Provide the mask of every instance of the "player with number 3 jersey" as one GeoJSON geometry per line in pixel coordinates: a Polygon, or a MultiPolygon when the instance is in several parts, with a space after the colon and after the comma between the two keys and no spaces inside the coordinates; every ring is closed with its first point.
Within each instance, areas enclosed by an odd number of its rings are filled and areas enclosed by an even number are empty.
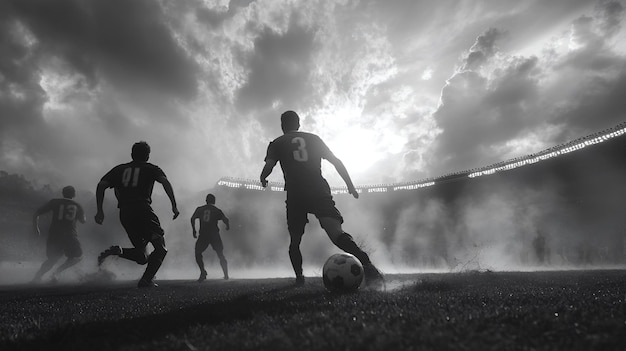
{"type": "Polygon", "coordinates": [[[284,134],[271,142],[268,147],[264,165],[260,177],[261,184],[267,187],[267,178],[273,170],[276,164],[280,162],[285,181],[287,222],[290,238],[289,255],[296,277],[296,285],[304,285],[304,278],[302,270],[302,256],[299,248],[309,213],[314,214],[333,243],[341,249],[357,257],[363,265],[367,286],[383,286],[384,282],[383,276],[371,262],[369,256],[357,246],[352,237],[342,229],[343,217],[336,207],[328,184],[322,175],[321,168],[321,160],[326,159],[333,165],[346,184],[349,192],[357,199],[359,195],[343,163],[333,154],[320,137],[314,134],[299,131],[300,125],[299,116],[293,111],[286,111],[281,116],[281,127],[284,134]]]}
{"type": "Polygon", "coordinates": [[[161,183],[172,205],[173,219],[176,219],[179,215],[172,186],[165,174],[159,167],[148,162],[151,147],[144,141],[134,144],[131,153],[132,161],[116,166],[103,176],[97,187],[96,193],[97,211],[95,218],[96,223],[101,224],[104,219],[104,213],[102,208],[105,190],[109,188],[114,188],[118,203],[120,222],[126,231],[133,246],[132,248],[122,248],[118,246],[113,246],[101,253],[98,258],[98,264],[101,265],[106,257],[113,255],[127,259],[143,265],[147,263],[146,269],[138,284],[140,288],[158,286],[153,280],[156,273],[160,267],[167,252],[164,239],[164,232],[160,224],[159,219],[151,207],[153,186],[155,182],[161,183]],[[147,256],[146,249],[149,242],[155,249],[147,256]]]}
{"type": "Polygon", "coordinates": [[[268,148],[266,159],[275,160],[279,160],[284,175],[285,183],[285,188],[288,197],[294,198],[309,197],[326,197],[331,196],[330,188],[327,182],[323,177],[321,171],[321,159],[334,159],[333,154],[319,136],[309,133],[298,131],[290,131],[282,136],[274,140],[268,148]]]}

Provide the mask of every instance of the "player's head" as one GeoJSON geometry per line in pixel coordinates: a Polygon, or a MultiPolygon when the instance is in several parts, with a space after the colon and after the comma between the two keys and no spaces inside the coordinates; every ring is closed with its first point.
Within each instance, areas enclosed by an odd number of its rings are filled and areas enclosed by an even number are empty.
{"type": "Polygon", "coordinates": [[[216,200],[215,196],[212,194],[208,194],[206,197],[206,203],[209,204],[215,204],[216,200]]]}
{"type": "Polygon", "coordinates": [[[148,161],[150,152],[151,151],[150,147],[147,142],[143,141],[142,141],[135,143],[132,148],[131,155],[131,156],[134,161],[144,161],[142,162],[148,161]]]}
{"type": "Polygon", "coordinates": [[[67,186],[62,189],[62,194],[64,198],[66,198],[71,199],[75,197],[75,188],[72,186],[67,186]]]}
{"type": "Polygon", "coordinates": [[[281,115],[281,127],[283,131],[283,132],[294,131],[298,130],[300,126],[299,117],[297,113],[293,111],[290,110],[285,112],[281,115]]]}

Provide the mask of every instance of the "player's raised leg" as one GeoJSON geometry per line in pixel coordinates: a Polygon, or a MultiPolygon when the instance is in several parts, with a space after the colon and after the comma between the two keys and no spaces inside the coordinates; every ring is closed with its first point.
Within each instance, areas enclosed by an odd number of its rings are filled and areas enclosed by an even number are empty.
{"type": "Polygon", "coordinates": [[[338,248],[357,257],[363,266],[366,281],[366,285],[374,287],[381,286],[384,284],[384,278],[382,274],[372,263],[368,255],[354,242],[353,237],[342,229],[341,222],[335,218],[331,217],[321,217],[319,220],[322,227],[324,229],[331,240],[338,248]]]}

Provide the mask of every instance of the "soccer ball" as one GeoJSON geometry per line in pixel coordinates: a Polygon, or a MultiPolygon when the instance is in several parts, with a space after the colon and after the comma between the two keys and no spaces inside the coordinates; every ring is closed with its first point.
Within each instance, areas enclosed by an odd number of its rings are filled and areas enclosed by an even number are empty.
{"type": "Polygon", "coordinates": [[[329,257],[323,267],[323,283],[326,289],[331,292],[349,292],[356,291],[362,283],[364,276],[363,266],[355,256],[347,253],[338,253],[329,257]]]}

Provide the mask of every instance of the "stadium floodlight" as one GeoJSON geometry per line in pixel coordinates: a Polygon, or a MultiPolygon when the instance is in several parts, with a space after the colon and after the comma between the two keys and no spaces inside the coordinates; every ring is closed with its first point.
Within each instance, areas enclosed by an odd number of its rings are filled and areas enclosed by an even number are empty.
{"type": "MultiPolygon", "coordinates": [[[[392,191],[414,190],[434,185],[441,180],[451,180],[460,176],[464,176],[472,178],[493,174],[497,172],[506,171],[532,164],[582,149],[625,134],[626,132],[626,122],[622,122],[616,126],[566,143],[554,146],[539,152],[501,162],[486,166],[473,168],[465,171],[459,171],[448,173],[444,175],[415,181],[399,183],[385,184],[380,184],[356,187],[357,193],[380,193],[392,191]]],[[[217,186],[223,186],[233,188],[242,188],[250,190],[266,190],[256,181],[242,178],[224,177],[217,182],[217,186]]],[[[274,191],[284,191],[284,183],[270,182],[269,190],[274,191]]],[[[333,187],[331,190],[332,194],[348,194],[347,187],[333,187]]]]}

